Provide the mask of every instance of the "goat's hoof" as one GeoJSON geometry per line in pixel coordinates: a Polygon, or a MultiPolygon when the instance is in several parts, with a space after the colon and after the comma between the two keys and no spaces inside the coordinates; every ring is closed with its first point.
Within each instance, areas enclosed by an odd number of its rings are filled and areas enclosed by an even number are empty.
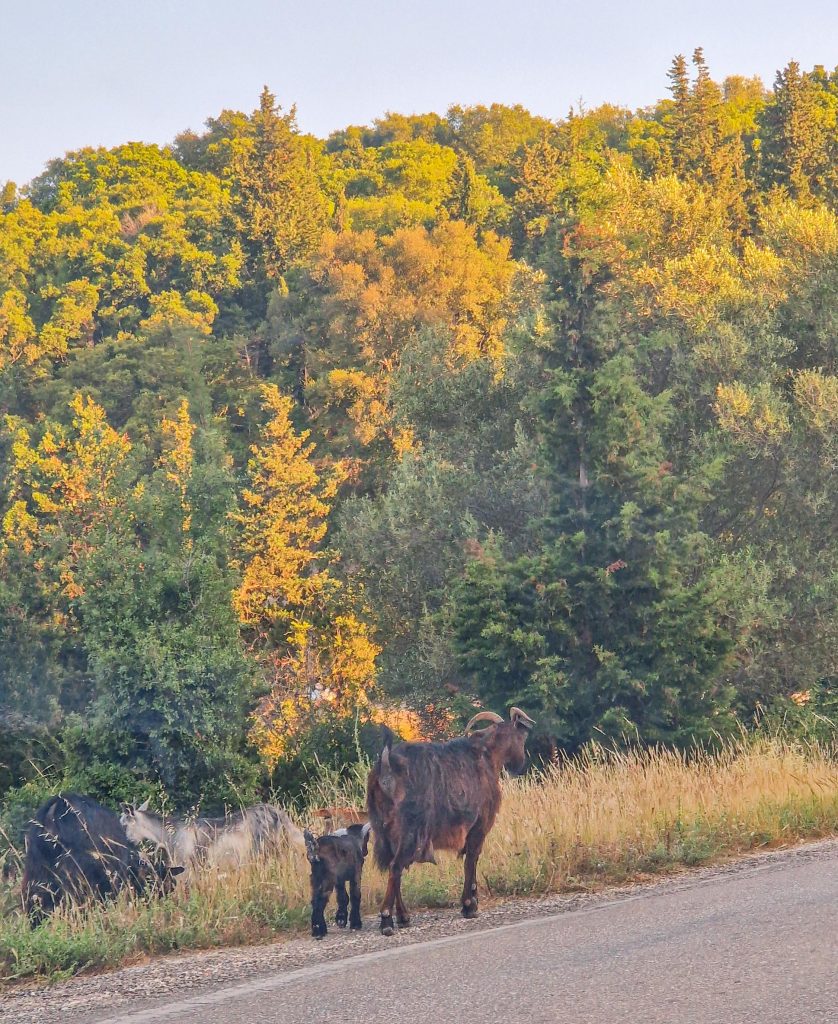
{"type": "Polygon", "coordinates": [[[347,917],[336,917],[335,922],[336,926],[340,928],[345,928],[347,924],[347,917]]]}
{"type": "Polygon", "coordinates": [[[361,920],[357,921],[350,921],[350,930],[360,930],[363,928],[363,924],[361,920]]]}
{"type": "Polygon", "coordinates": [[[327,933],[327,929],[325,925],[312,925],[312,936],[316,939],[322,939],[327,933]]]}
{"type": "Polygon", "coordinates": [[[465,919],[475,919],[478,915],[478,906],[476,900],[471,900],[468,905],[464,904],[461,911],[462,915],[465,919]]]}
{"type": "Polygon", "coordinates": [[[405,928],[410,926],[411,920],[410,916],[401,916],[397,918],[398,924],[400,928],[405,928]]]}
{"type": "Polygon", "coordinates": [[[380,925],[381,934],[388,937],[394,935],[395,931],[395,928],[392,916],[386,916],[382,915],[380,925]]]}

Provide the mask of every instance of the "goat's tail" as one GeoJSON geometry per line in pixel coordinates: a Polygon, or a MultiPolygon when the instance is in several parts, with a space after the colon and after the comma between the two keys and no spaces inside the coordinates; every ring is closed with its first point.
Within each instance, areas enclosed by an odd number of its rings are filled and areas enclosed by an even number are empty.
{"type": "Polygon", "coordinates": [[[373,840],[373,849],[374,859],[376,864],[380,870],[387,872],[394,858],[394,852],[385,831],[382,827],[376,827],[375,815],[371,824],[373,840]]]}
{"type": "Polygon", "coordinates": [[[385,812],[390,801],[380,787],[377,768],[373,768],[368,781],[367,800],[367,808],[374,841],[373,848],[374,858],[377,865],[382,871],[387,871],[393,859],[394,854],[390,844],[385,826],[385,812]]]}

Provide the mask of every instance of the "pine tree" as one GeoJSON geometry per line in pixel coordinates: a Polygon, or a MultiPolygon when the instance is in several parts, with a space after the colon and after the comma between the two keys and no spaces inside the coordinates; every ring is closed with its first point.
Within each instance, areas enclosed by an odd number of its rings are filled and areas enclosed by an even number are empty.
{"type": "Polygon", "coordinates": [[[681,53],[674,57],[667,75],[670,81],[669,90],[672,95],[674,108],[670,118],[670,146],[673,166],[678,171],[683,171],[686,165],[685,154],[685,140],[687,135],[689,120],[690,82],[686,58],[681,53]]]}
{"type": "Polygon", "coordinates": [[[564,182],[564,162],[562,152],[545,139],[526,148],[518,177],[515,179],[516,191],[514,198],[516,241],[519,249],[537,255],[540,240],[547,234],[561,212],[562,189],[564,182]]]}
{"type": "Polygon", "coordinates": [[[16,204],[18,197],[18,191],[15,182],[8,180],[0,189],[0,212],[6,213],[11,211],[16,204]]]}
{"type": "Polygon", "coordinates": [[[729,212],[729,222],[735,233],[740,234],[747,228],[747,210],[745,202],[744,145],[740,133],[726,135],[723,118],[723,91],[712,79],[702,49],[697,47],[691,59],[696,71],[695,81],[690,84],[686,61],[681,54],[676,57],[669,72],[675,109],[670,116],[670,145],[672,165],[680,177],[705,183],[724,196],[729,212]]]}
{"type": "Polygon", "coordinates": [[[490,185],[486,178],[477,173],[474,163],[468,156],[461,154],[451,176],[449,194],[444,204],[444,208],[450,217],[461,220],[476,227],[496,226],[506,218],[507,214],[506,204],[497,189],[490,185]]]}
{"type": "Polygon", "coordinates": [[[820,90],[811,75],[802,73],[797,62],[793,61],[777,73],[771,101],[764,108],[760,120],[759,179],[764,188],[778,186],[787,189],[791,197],[808,204],[821,190],[824,177],[830,169],[828,142],[819,101],[820,90]]]}

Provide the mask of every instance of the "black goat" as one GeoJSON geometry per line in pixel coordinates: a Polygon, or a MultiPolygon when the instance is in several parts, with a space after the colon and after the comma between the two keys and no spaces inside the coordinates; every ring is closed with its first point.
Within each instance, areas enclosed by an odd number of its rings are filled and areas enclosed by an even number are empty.
{"type": "Polygon", "coordinates": [[[393,736],[388,729],[384,748],[368,778],[367,799],[372,828],[375,834],[375,859],[382,870],[389,871],[388,885],[381,909],[380,931],[385,935],[394,934],[393,909],[401,926],[409,925],[409,917],[401,896],[401,875],[413,862],[435,862],[434,848],[451,850],[465,856],[462,913],[467,919],[478,915],[476,867],[486,836],[492,827],[501,803],[500,773],[505,768],[521,773],[526,763],[525,741],[535,723],[522,710],[512,707],[508,723],[492,712],[481,712],[468,723],[465,736],[443,743],[404,743],[393,746],[393,736]],[[472,734],[471,728],[481,720],[491,720],[491,726],[472,734]]]}
{"type": "Polygon", "coordinates": [[[360,911],[362,870],[368,847],[370,824],[353,824],[317,839],[308,829],[304,832],[307,854],[311,867],[311,896],[312,910],[311,923],[312,935],[316,938],[321,938],[327,934],[325,912],[332,890],[336,889],[338,907],[334,923],[343,928],[348,922],[351,929],[362,929],[362,921],[360,911]],[[345,888],[348,882],[349,894],[345,888]]]}
{"type": "Polygon", "coordinates": [[[127,888],[139,893],[151,891],[166,895],[174,889],[175,877],[183,871],[183,867],[170,867],[167,862],[150,862],[128,838],[116,815],[88,796],[66,793],[51,798],[42,805],[26,830],[24,870],[22,882],[23,906],[32,923],[36,924],[66,898],[82,903],[91,899],[104,900],[127,888]]]}

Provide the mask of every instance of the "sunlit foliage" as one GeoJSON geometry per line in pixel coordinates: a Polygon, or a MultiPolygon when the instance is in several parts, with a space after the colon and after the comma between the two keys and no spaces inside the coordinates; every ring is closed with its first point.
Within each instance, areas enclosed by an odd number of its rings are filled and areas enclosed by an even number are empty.
{"type": "Polygon", "coordinates": [[[0,743],[17,752],[6,785],[22,780],[34,743],[47,750],[60,780],[112,798],[164,786],[178,802],[239,800],[270,784],[296,786],[315,755],[338,764],[375,745],[383,722],[410,738],[451,732],[480,700],[499,711],[518,700],[539,720],[538,751],[574,750],[595,737],[617,744],[714,742],[769,702],[797,713],[800,693],[829,708],[838,673],[838,586],[835,532],[838,382],[838,71],[787,64],[769,89],[752,77],[715,81],[699,47],[660,71],[665,98],[638,112],[611,103],[551,120],[514,105],[453,106],[443,113],[389,114],[321,140],[299,132],[294,107],[282,110],[267,87],[250,113],[226,109],[166,147],[137,143],[67,152],[30,184],[0,191],[0,521],[0,743]]]}

